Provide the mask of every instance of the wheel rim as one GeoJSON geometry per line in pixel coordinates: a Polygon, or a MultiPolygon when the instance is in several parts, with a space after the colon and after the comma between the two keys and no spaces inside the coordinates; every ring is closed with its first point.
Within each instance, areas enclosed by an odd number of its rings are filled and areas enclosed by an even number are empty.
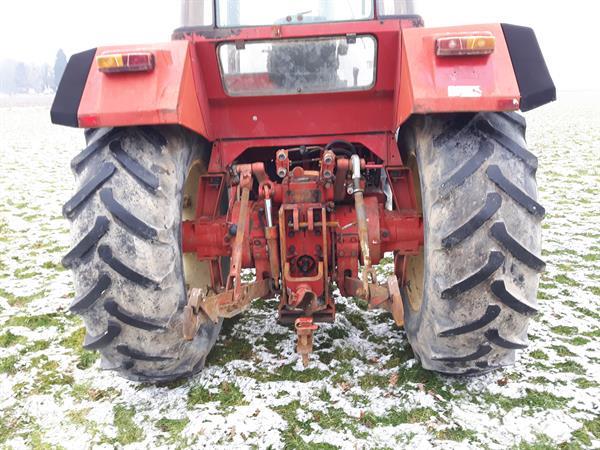
{"type": "MultiPolygon", "coordinates": [[[[189,168],[183,188],[182,206],[182,220],[192,220],[195,218],[197,209],[197,195],[200,176],[206,173],[206,166],[202,160],[195,160],[189,168]]],[[[205,288],[211,286],[210,266],[208,262],[198,260],[195,254],[191,253],[183,253],[183,266],[186,288],[188,291],[191,287],[200,288],[205,288]]]]}

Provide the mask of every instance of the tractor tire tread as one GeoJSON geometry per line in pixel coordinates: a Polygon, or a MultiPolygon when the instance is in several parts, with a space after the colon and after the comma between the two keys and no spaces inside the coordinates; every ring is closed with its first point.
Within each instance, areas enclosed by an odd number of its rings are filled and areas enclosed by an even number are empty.
{"type": "Polygon", "coordinates": [[[538,166],[538,158],[515,140],[503,132],[486,117],[482,115],[476,124],[477,128],[484,134],[490,136],[515,156],[519,158],[533,171],[537,170],[538,166]]]}
{"type": "Polygon", "coordinates": [[[156,324],[143,319],[138,318],[134,315],[125,311],[112,299],[107,299],[104,304],[104,307],[108,314],[123,323],[131,326],[137,328],[148,331],[166,330],[166,326],[156,324]]]}
{"type": "Polygon", "coordinates": [[[491,290],[498,300],[506,306],[520,314],[529,316],[537,314],[538,311],[536,307],[530,305],[524,301],[517,298],[507,290],[504,280],[496,280],[491,285],[491,290]]]}
{"type": "Polygon", "coordinates": [[[184,182],[191,164],[209,155],[206,141],[180,127],[135,127],[130,128],[104,129],[86,133],[88,145],[72,162],[78,187],[75,194],[64,206],[64,214],[71,222],[73,246],[62,261],[73,271],[76,297],[69,309],[82,316],[87,329],[83,347],[101,352],[101,368],[118,371],[121,376],[135,381],[164,382],[194,375],[202,370],[209,352],[216,342],[221,324],[206,320],[192,341],[184,341],[182,332],[183,308],[187,301],[181,242],[181,225],[184,182]]]}
{"type": "Polygon", "coordinates": [[[97,336],[92,336],[87,333],[84,341],[83,348],[87,350],[97,350],[105,347],[109,345],[121,332],[121,328],[119,325],[109,321],[106,331],[101,334],[97,336]]]}
{"type": "Polygon", "coordinates": [[[489,341],[497,346],[507,349],[523,349],[527,348],[527,344],[523,344],[509,341],[501,337],[498,330],[489,328],[486,332],[485,335],[489,341]]]}
{"type": "Polygon", "coordinates": [[[418,166],[425,230],[423,301],[415,307],[410,294],[420,290],[401,289],[405,313],[405,328],[409,342],[424,368],[446,374],[470,375],[482,373],[515,363],[516,351],[526,348],[528,321],[538,310],[536,296],[540,272],[546,267],[541,258],[541,219],[545,212],[537,200],[536,170],[538,166],[537,157],[526,148],[526,121],[515,113],[484,113],[468,115],[427,115],[413,118],[399,134],[401,151],[409,158],[415,158],[418,166]]]}
{"type": "Polygon", "coordinates": [[[112,177],[115,172],[116,168],[112,163],[108,162],[101,165],[95,175],[77,191],[73,197],[64,204],[63,209],[63,215],[70,220],[91,195],[99,189],[106,181],[112,177]]]}
{"type": "Polygon", "coordinates": [[[517,259],[532,269],[540,272],[545,269],[545,262],[539,258],[537,256],[527,249],[508,233],[506,226],[503,222],[495,222],[490,229],[491,236],[507,250],[517,259]]]}
{"type": "Polygon", "coordinates": [[[71,160],[71,168],[77,175],[84,168],[89,159],[93,156],[111,141],[117,138],[122,131],[123,130],[114,128],[106,130],[103,134],[103,129],[94,129],[92,133],[86,133],[86,137],[91,143],[82,151],[71,160]]]}
{"type": "Polygon", "coordinates": [[[489,142],[483,140],[480,144],[479,149],[473,157],[472,157],[445,181],[440,185],[440,197],[446,197],[451,191],[460,186],[484,164],[484,162],[492,156],[495,147],[489,142]]]}
{"type": "Polygon", "coordinates": [[[483,207],[472,217],[468,221],[452,232],[442,240],[442,246],[448,249],[459,244],[471,236],[480,228],[499,210],[502,204],[502,199],[499,193],[488,193],[483,207]]]}
{"type": "Polygon", "coordinates": [[[118,353],[128,357],[135,360],[146,361],[165,361],[174,359],[174,357],[172,356],[150,355],[138,350],[132,348],[127,345],[118,345],[116,348],[118,353]]]}
{"type": "Polygon", "coordinates": [[[451,363],[470,362],[478,359],[486,355],[492,351],[492,347],[488,345],[482,344],[478,348],[475,352],[464,356],[441,356],[435,357],[435,360],[440,361],[451,363]]]}
{"type": "Polygon", "coordinates": [[[468,333],[479,329],[484,327],[490,323],[500,315],[501,309],[498,305],[489,305],[486,310],[483,316],[479,319],[475,321],[459,327],[443,331],[438,336],[443,337],[455,336],[468,333]]]}
{"type": "Polygon", "coordinates": [[[524,208],[531,214],[541,219],[545,216],[545,208],[530,196],[524,192],[504,176],[500,168],[496,165],[490,165],[487,170],[486,173],[489,179],[493,181],[499,188],[518,204],[524,208]]]}
{"type": "Polygon", "coordinates": [[[124,150],[120,141],[118,140],[113,140],[110,144],[110,149],[116,159],[121,165],[128,172],[146,188],[155,193],[159,187],[159,180],[157,176],[145,168],[137,161],[133,158],[124,150]]]}
{"type": "Polygon", "coordinates": [[[62,259],[62,265],[67,268],[72,268],[73,264],[82,259],[100,240],[108,231],[110,222],[106,216],[98,216],[93,227],[62,259]]]}
{"type": "Polygon", "coordinates": [[[109,245],[100,245],[98,248],[98,254],[101,260],[105,262],[108,266],[120,275],[133,283],[140,285],[143,287],[155,290],[160,290],[160,283],[145,276],[128,266],[112,254],[114,253],[109,245]]]}
{"type": "Polygon", "coordinates": [[[114,198],[113,190],[109,188],[105,188],[100,191],[100,198],[105,206],[114,218],[134,234],[144,239],[151,241],[155,241],[158,236],[158,231],[153,227],[143,221],[130,212],[114,198]]]}
{"type": "Polygon", "coordinates": [[[492,251],[489,255],[487,262],[473,274],[442,291],[441,298],[446,300],[453,299],[462,294],[476,287],[488,279],[495,272],[501,267],[505,260],[505,256],[502,252],[492,251]]]}
{"type": "Polygon", "coordinates": [[[74,300],[70,307],[70,311],[78,313],[91,307],[104,293],[111,286],[112,280],[107,274],[103,274],[99,276],[95,285],[74,300]]]}

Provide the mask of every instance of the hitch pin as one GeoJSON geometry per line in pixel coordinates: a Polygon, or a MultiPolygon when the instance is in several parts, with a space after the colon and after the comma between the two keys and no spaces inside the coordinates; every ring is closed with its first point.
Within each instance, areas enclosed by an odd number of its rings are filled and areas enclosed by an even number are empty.
{"type": "Polygon", "coordinates": [[[270,190],[268,186],[265,186],[264,191],[265,189],[265,211],[267,227],[269,228],[273,227],[272,212],[272,200],[270,196],[270,190]]]}

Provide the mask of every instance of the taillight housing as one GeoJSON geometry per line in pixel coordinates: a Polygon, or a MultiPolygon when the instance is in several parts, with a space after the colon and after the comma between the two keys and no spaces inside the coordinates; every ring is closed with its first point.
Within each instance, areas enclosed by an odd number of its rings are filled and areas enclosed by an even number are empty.
{"type": "Polygon", "coordinates": [[[149,52],[134,52],[130,53],[114,53],[99,55],[96,59],[98,67],[98,70],[104,73],[119,73],[142,72],[149,72],[155,69],[155,58],[153,53],[149,52]]]}
{"type": "Polygon", "coordinates": [[[488,55],[494,52],[496,39],[494,35],[490,32],[475,32],[466,34],[445,36],[436,39],[436,55],[441,57],[448,56],[467,56],[488,55]]]}

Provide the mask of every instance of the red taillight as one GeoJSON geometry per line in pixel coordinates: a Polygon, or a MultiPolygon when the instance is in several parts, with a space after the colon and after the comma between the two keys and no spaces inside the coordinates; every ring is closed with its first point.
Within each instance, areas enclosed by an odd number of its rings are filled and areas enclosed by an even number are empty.
{"type": "Polygon", "coordinates": [[[153,54],[149,52],[137,52],[133,53],[114,53],[101,55],[96,58],[99,71],[106,73],[142,72],[152,71],[155,66],[155,59],[153,54]]]}
{"type": "Polygon", "coordinates": [[[437,56],[453,56],[486,55],[491,54],[495,48],[495,36],[488,32],[479,32],[462,35],[457,35],[440,37],[436,39],[436,52],[437,56]]]}

